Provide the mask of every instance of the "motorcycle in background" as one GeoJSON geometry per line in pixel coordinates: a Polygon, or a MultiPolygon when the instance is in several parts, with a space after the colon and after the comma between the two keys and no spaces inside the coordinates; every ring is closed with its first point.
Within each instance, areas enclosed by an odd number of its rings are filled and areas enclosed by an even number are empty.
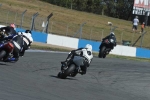
{"type": "Polygon", "coordinates": [[[107,38],[105,38],[102,41],[101,45],[99,47],[100,50],[99,50],[99,53],[98,56],[99,58],[105,58],[107,54],[108,55],[110,51],[114,49],[114,46],[116,46],[116,38],[115,37],[114,31],[117,28],[117,26],[113,26],[113,24],[111,22],[108,22],[109,27],[109,25],[111,30],[110,30],[110,35],[109,36],[107,36],[107,38]],[[110,37],[108,38],[108,37],[110,37]],[[111,35],[111,36],[110,35],[111,35]],[[113,35],[113,36],[112,36],[113,35]]]}
{"type": "Polygon", "coordinates": [[[110,38],[108,39],[104,39],[101,44],[99,48],[100,49],[99,52],[98,57],[101,58],[105,58],[106,56],[107,55],[108,55],[110,51],[114,48],[115,45],[116,47],[116,39],[114,38],[110,38]]]}

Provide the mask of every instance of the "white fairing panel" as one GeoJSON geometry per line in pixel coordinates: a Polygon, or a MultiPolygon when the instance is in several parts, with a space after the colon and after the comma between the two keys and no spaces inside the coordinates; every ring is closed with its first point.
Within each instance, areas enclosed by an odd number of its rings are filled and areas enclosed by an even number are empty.
{"type": "Polygon", "coordinates": [[[89,54],[88,56],[87,51],[86,49],[81,50],[83,51],[83,55],[86,59],[87,57],[88,62],[90,63],[93,57],[92,52],[90,56],[89,54]]]}

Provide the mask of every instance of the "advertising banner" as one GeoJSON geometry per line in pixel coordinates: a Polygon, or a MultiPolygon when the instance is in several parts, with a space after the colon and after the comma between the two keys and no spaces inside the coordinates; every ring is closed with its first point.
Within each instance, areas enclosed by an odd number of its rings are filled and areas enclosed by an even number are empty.
{"type": "Polygon", "coordinates": [[[150,14],[150,0],[134,0],[133,10],[133,14],[141,15],[145,15],[149,16],[150,14]]]}

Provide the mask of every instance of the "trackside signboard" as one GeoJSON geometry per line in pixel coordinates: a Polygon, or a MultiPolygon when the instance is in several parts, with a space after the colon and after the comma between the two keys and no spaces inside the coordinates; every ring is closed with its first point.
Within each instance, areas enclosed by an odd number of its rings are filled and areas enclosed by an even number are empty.
{"type": "Polygon", "coordinates": [[[150,14],[150,0],[134,0],[133,13],[134,14],[141,15],[145,15],[145,13],[148,17],[150,14]],[[147,11],[147,15],[146,13],[147,11]]]}

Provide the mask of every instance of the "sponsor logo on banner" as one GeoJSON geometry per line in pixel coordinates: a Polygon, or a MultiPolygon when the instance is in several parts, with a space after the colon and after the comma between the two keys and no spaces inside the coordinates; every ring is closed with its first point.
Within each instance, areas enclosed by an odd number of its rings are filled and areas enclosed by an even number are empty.
{"type": "Polygon", "coordinates": [[[148,10],[150,8],[149,3],[150,5],[150,0],[134,0],[134,7],[146,8],[145,9],[147,8],[148,10]]]}
{"type": "Polygon", "coordinates": [[[141,15],[145,15],[146,11],[147,12],[147,16],[149,16],[150,10],[150,0],[134,0],[133,14],[141,15]]]}

